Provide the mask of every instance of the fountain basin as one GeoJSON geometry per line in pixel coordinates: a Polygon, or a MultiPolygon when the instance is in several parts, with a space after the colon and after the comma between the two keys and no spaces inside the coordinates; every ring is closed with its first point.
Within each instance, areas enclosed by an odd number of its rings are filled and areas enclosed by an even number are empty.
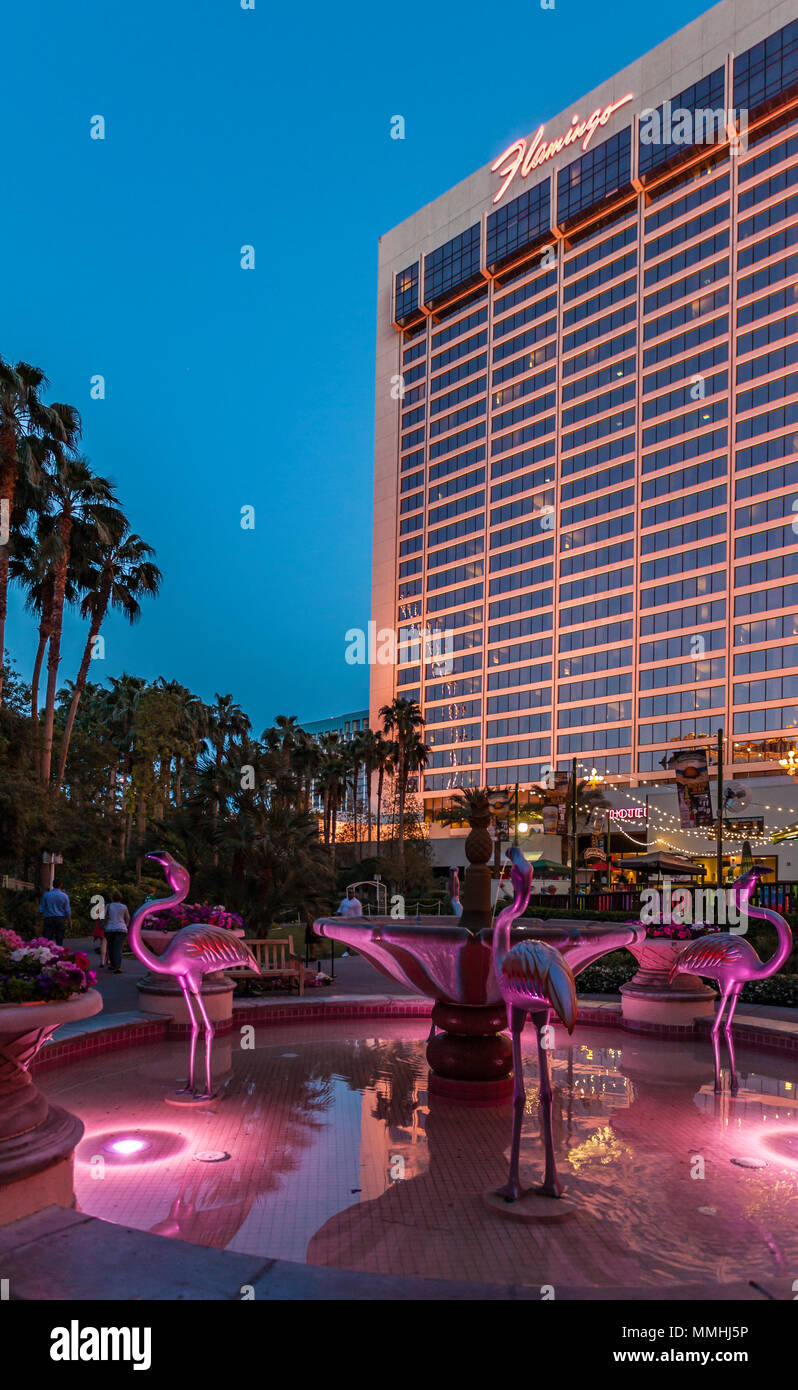
{"type": "MultiPolygon", "coordinates": [[[[426,917],[407,922],[388,917],[350,919],[334,917],[314,921],[316,935],[343,943],[368,959],[381,973],[434,1000],[433,1029],[427,1044],[431,1091],[453,1100],[478,1105],[503,1103],[512,1089],[512,1060],[510,1040],[503,1032],[508,1023],[495,972],[492,951],[493,928],[471,931],[456,918],[426,917]]],[[[561,951],[575,975],[611,951],[640,943],[645,937],[644,925],[583,921],[544,924],[540,919],[518,919],[525,924],[511,931],[511,944],[526,940],[541,940],[561,951]]]]}

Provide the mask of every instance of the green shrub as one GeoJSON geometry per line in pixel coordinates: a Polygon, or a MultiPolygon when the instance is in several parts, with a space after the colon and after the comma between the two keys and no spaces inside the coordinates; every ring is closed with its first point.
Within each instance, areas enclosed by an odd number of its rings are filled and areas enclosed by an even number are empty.
{"type": "Polygon", "coordinates": [[[779,973],[764,980],[749,981],[745,984],[741,996],[741,1002],[755,1004],[768,1004],[776,1006],[798,1008],[798,974],[779,973]]]}
{"type": "Polygon", "coordinates": [[[610,953],[599,961],[589,966],[576,977],[577,989],[579,993],[616,994],[622,985],[632,978],[638,968],[634,957],[627,951],[621,950],[610,953]]]}

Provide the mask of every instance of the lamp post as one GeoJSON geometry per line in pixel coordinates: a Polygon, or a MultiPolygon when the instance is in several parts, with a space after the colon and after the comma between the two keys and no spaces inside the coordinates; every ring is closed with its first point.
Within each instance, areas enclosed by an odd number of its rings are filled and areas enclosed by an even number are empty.
{"type": "Polygon", "coordinates": [[[514,799],[514,845],[517,846],[519,842],[518,838],[519,832],[519,826],[518,822],[519,812],[519,784],[516,780],[515,786],[514,799]]]}

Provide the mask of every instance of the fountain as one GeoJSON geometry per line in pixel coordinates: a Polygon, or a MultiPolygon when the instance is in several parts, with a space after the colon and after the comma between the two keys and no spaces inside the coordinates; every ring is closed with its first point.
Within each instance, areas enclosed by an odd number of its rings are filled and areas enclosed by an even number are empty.
{"type": "MultiPolygon", "coordinates": [[[[489,789],[462,793],[471,829],[464,846],[469,864],[463,888],[463,911],[461,917],[422,917],[409,921],[384,916],[354,919],[322,918],[313,922],[317,935],[343,943],[363,955],[383,974],[434,1000],[427,1057],[430,1067],[429,1092],[463,1103],[481,1105],[502,1104],[512,1094],[512,1046],[505,1032],[508,1020],[493,966],[491,893],[493,841],[488,829],[491,817],[489,789]]],[[[611,924],[592,921],[544,925],[540,919],[529,919],[527,925],[511,930],[511,946],[526,939],[546,942],[561,951],[575,976],[608,952],[642,942],[646,934],[643,924],[611,924]]]]}

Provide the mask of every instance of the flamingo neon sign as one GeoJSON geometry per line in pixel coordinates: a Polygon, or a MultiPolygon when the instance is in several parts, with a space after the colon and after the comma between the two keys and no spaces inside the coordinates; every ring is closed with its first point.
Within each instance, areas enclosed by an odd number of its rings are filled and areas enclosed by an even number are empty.
{"type": "Polygon", "coordinates": [[[581,120],[577,112],[573,116],[568,130],[550,142],[544,141],[544,126],[540,126],[528,143],[526,139],[515,140],[491,165],[491,172],[498,172],[504,180],[493,199],[493,204],[498,203],[517,174],[524,178],[535,169],[567,147],[580,141],[582,152],[586,151],[595,132],[601,126],[605,126],[615,112],[625,105],[634,100],[634,93],[630,92],[614,102],[595,109],[588,118],[581,120]]]}

